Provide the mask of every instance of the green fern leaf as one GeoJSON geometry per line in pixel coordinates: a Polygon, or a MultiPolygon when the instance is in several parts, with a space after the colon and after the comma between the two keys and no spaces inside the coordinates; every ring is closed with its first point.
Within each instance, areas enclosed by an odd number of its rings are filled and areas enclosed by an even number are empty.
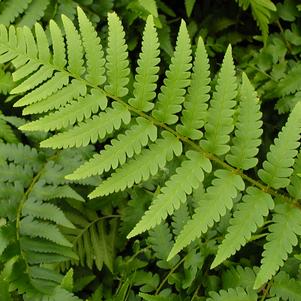
{"type": "Polygon", "coordinates": [[[108,13],[108,23],[109,29],[108,44],[106,61],[107,77],[108,83],[105,87],[106,92],[110,94],[115,96],[120,97],[127,95],[128,91],[126,87],[129,81],[128,76],[130,72],[129,67],[128,59],[127,46],[124,39],[125,35],[121,22],[116,13],[108,13]]]}
{"type": "Polygon", "coordinates": [[[257,99],[256,94],[246,75],[243,72],[242,79],[242,84],[240,92],[240,96],[239,113],[237,127],[233,141],[233,145],[231,146],[230,153],[226,156],[226,160],[232,165],[238,168],[245,169],[249,169],[257,165],[258,160],[256,156],[258,152],[258,147],[261,142],[259,138],[262,133],[262,123],[261,119],[262,115],[260,111],[259,103],[257,99]]]}
{"type": "Polygon", "coordinates": [[[177,125],[177,131],[182,135],[194,139],[198,140],[202,138],[203,134],[200,130],[204,125],[206,117],[207,106],[208,108],[207,102],[209,99],[209,94],[210,88],[209,84],[210,80],[209,64],[208,57],[202,38],[199,38],[196,51],[190,87],[188,89],[188,93],[184,102],[184,110],[182,111],[181,124],[177,125]]]}
{"type": "Polygon", "coordinates": [[[161,223],[149,231],[149,235],[148,242],[152,249],[154,250],[155,254],[154,254],[157,259],[160,259],[157,262],[158,267],[165,269],[169,269],[176,264],[179,260],[179,256],[177,256],[170,262],[166,261],[171,249],[173,245],[172,235],[170,232],[168,224],[164,223],[161,223]]]}
{"type": "Polygon", "coordinates": [[[25,11],[32,0],[12,0],[14,1],[7,0],[6,2],[5,0],[5,5],[3,10],[0,15],[0,23],[7,26],[11,23],[21,14],[25,11]]]}
{"type": "Polygon", "coordinates": [[[205,128],[205,137],[206,139],[200,142],[201,146],[206,150],[217,155],[222,155],[226,153],[230,150],[230,146],[226,144],[230,141],[230,134],[233,130],[233,116],[234,112],[233,108],[236,104],[235,98],[237,93],[236,88],[237,90],[234,65],[233,63],[231,46],[229,46],[226,52],[218,78],[215,92],[213,93],[213,97],[210,103],[210,107],[208,111],[208,119],[205,128]]]}
{"type": "Polygon", "coordinates": [[[172,220],[173,220],[172,224],[173,232],[175,236],[178,236],[181,231],[186,223],[187,223],[190,217],[187,204],[186,203],[182,203],[180,207],[173,213],[172,220]]]}
{"type": "Polygon", "coordinates": [[[39,23],[36,23],[35,26],[35,31],[37,44],[38,50],[38,56],[40,61],[45,64],[49,63],[49,61],[51,57],[50,53],[49,48],[47,37],[45,32],[42,27],[39,23]]]}
{"type": "Polygon", "coordinates": [[[61,233],[55,225],[44,222],[33,220],[29,217],[26,217],[21,220],[20,224],[20,231],[21,235],[26,235],[30,237],[37,237],[44,238],[48,240],[56,243],[63,246],[69,247],[73,246],[72,245],[61,233]]]}
{"type": "Polygon", "coordinates": [[[125,106],[116,102],[112,104],[112,108],[108,108],[104,113],[100,113],[99,115],[89,119],[85,122],[79,123],[79,125],[64,132],[56,135],[41,142],[41,147],[62,148],[67,148],[75,146],[78,147],[85,146],[90,143],[95,143],[99,139],[104,138],[107,134],[112,133],[114,129],[119,129],[122,123],[129,124],[131,116],[129,112],[125,106]]]}
{"type": "Polygon", "coordinates": [[[57,24],[52,20],[50,20],[49,27],[51,35],[52,44],[53,50],[53,64],[59,68],[64,68],[67,62],[66,60],[64,39],[61,31],[57,24]]]}
{"type": "Polygon", "coordinates": [[[296,208],[292,207],[287,204],[280,204],[275,207],[275,213],[273,216],[273,224],[269,228],[270,232],[267,237],[267,242],[264,246],[263,256],[259,273],[258,272],[254,286],[255,289],[260,288],[264,283],[271,279],[282,265],[292,251],[292,247],[297,245],[298,242],[297,235],[301,235],[301,212],[296,208]]]}
{"type": "Polygon", "coordinates": [[[21,249],[25,251],[26,252],[32,252],[43,254],[51,254],[62,255],[66,257],[68,257],[75,260],[78,260],[78,257],[76,253],[69,247],[62,246],[54,243],[50,241],[44,240],[37,238],[31,238],[27,236],[22,236],[20,239],[20,243],[21,249]]]}
{"type": "Polygon", "coordinates": [[[279,134],[278,138],[275,139],[273,145],[271,145],[269,153],[267,155],[267,160],[263,164],[263,169],[258,170],[258,175],[262,181],[274,188],[283,188],[288,186],[290,182],[289,178],[293,171],[292,167],[294,163],[294,159],[298,153],[297,149],[300,145],[301,121],[301,103],[297,103],[290,115],[286,124],[282,129],[282,130],[279,134]]]}
{"type": "Polygon", "coordinates": [[[158,96],[158,101],[155,108],[151,114],[159,121],[169,124],[175,124],[179,118],[175,114],[181,111],[181,105],[184,101],[185,89],[190,83],[191,53],[190,41],[187,29],[184,21],[182,21],[179,31],[174,55],[171,60],[171,64],[168,71],[166,73],[166,77],[164,81],[164,85],[161,87],[161,91],[158,96]]]}
{"type": "Polygon", "coordinates": [[[72,21],[64,15],[62,15],[62,21],[64,26],[66,37],[67,50],[68,60],[68,66],[67,68],[69,72],[73,74],[77,77],[81,76],[85,70],[83,66],[84,61],[83,60],[83,49],[80,36],[74,25],[72,21]]]}
{"type": "Polygon", "coordinates": [[[270,291],[271,295],[275,295],[281,298],[282,300],[287,301],[287,300],[292,301],[300,301],[301,295],[301,281],[293,278],[290,278],[288,274],[283,271],[281,271],[274,279],[274,281],[270,291]]]}
{"type": "Polygon", "coordinates": [[[143,118],[136,118],[137,124],[133,125],[123,134],[118,135],[117,139],[112,140],[111,145],[106,145],[105,149],[99,154],[94,155],[94,157],[80,167],[70,175],[69,174],[66,178],[70,180],[81,179],[94,175],[101,174],[105,171],[109,171],[111,168],[116,169],[120,163],[120,165],[125,163],[127,157],[130,158],[135,154],[139,154],[141,152],[141,148],[147,144],[149,140],[155,141],[157,137],[157,128],[150,122],[143,118]]]}
{"type": "MultiPolygon", "coordinates": [[[[14,105],[16,107],[24,106],[27,105],[38,102],[38,101],[42,100],[51,95],[59,90],[65,85],[67,85],[69,81],[69,77],[65,73],[57,72],[56,72],[53,77],[41,86],[40,86],[17,101],[14,105]]],[[[14,88],[12,92],[10,93],[15,93],[14,88]]]]}
{"type": "Polygon", "coordinates": [[[284,78],[280,80],[279,84],[277,86],[276,93],[279,95],[284,96],[292,94],[300,90],[300,86],[301,82],[300,83],[301,69],[301,64],[297,63],[285,76],[284,78]]]}
{"type": "Polygon", "coordinates": [[[253,291],[246,291],[242,288],[238,287],[234,289],[230,288],[228,291],[222,290],[217,293],[218,292],[213,292],[209,293],[211,297],[206,299],[206,301],[257,301],[257,294],[253,291]]]}
{"type": "Polygon", "coordinates": [[[43,16],[44,16],[46,8],[47,8],[50,2],[50,0],[32,0],[27,9],[26,12],[22,18],[18,23],[18,26],[23,27],[21,26],[26,26],[31,27],[36,24],[39,24],[35,22],[39,21],[43,16]]]}
{"type": "Polygon", "coordinates": [[[133,93],[134,97],[129,100],[129,104],[139,110],[146,112],[150,111],[155,105],[151,102],[155,97],[156,83],[158,79],[158,74],[159,69],[158,65],[160,61],[159,57],[159,44],[157,34],[154,26],[154,22],[152,16],[149,16],[147,20],[143,36],[142,50],[138,62],[138,66],[136,69],[136,73],[133,93]]]}
{"type": "Polygon", "coordinates": [[[178,253],[192,241],[207,232],[208,228],[213,226],[214,222],[218,222],[222,216],[226,214],[226,210],[232,208],[233,204],[233,199],[237,196],[238,190],[244,190],[244,183],[241,178],[241,177],[225,170],[218,170],[214,172],[216,177],[212,182],[212,186],[209,187],[203,197],[198,203],[198,207],[191,220],[189,220],[177,238],[175,244],[168,257],[170,259],[178,253]]]}
{"type": "Polygon", "coordinates": [[[197,189],[204,179],[204,174],[203,170],[210,174],[211,170],[211,164],[209,160],[200,154],[194,151],[188,151],[186,154],[187,159],[183,161],[180,167],[176,169],[176,174],[172,176],[162,189],[159,195],[155,197],[150,207],[140,221],[130,233],[129,232],[128,238],[132,237],[154,227],[167,217],[167,216],[172,214],[174,210],[179,208],[181,204],[186,202],[186,195],[192,194],[192,189],[197,189]]]}
{"type": "Polygon", "coordinates": [[[152,175],[157,173],[159,168],[163,168],[168,160],[169,161],[173,158],[173,154],[179,156],[182,152],[182,143],[174,136],[168,132],[162,132],[162,138],[157,140],[154,144],[149,145],[149,149],[145,149],[131,160],[126,163],[114,173],[113,173],[111,177],[107,179],[88,196],[91,198],[107,195],[111,193],[120,191],[146,180],[152,175]]]}
{"type": "MultiPolygon", "coordinates": [[[[39,130],[44,131],[48,131],[57,129],[66,128],[76,122],[80,122],[84,120],[89,118],[93,112],[96,113],[98,112],[99,108],[105,109],[107,104],[107,100],[106,96],[102,93],[95,89],[92,89],[91,94],[86,95],[86,97],[81,97],[74,101],[70,102],[64,107],[57,111],[39,119],[39,120],[31,122],[19,127],[20,130],[31,131],[39,130]]],[[[47,103],[49,100],[47,98],[47,103]]]]}
{"type": "MultiPolygon", "coordinates": [[[[50,96],[43,99],[38,102],[29,105],[23,109],[23,115],[34,114],[45,112],[49,111],[53,109],[57,109],[65,105],[80,96],[85,96],[87,92],[86,85],[78,80],[74,79],[67,86],[58,91],[56,91],[50,96]]],[[[67,85],[67,78],[66,83],[67,85]]],[[[92,92],[93,95],[93,89],[92,92]]]]}
{"type": "Polygon", "coordinates": [[[58,225],[64,226],[70,228],[74,228],[74,226],[65,216],[62,210],[58,208],[58,207],[54,205],[49,203],[45,203],[31,199],[27,200],[25,205],[23,208],[22,214],[25,216],[29,216],[33,218],[37,218],[51,221],[57,224],[58,225]]]}
{"type": "Polygon", "coordinates": [[[105,71],[104,64],[105,64],[104,55],[101,44],[100,45],[100,40],[97,36],[96,32],[94,28],[82,10],[78,6],[77,10],[81,36],[82,36],[83,44],[85,52],[87,67],[87,73],[85,76],[86,80],[93,85],[98,86],[104,83],[105,79],[104,75],[105,71]]]}
{"type": "Polygon", "coordinates": [[[234,213],[234,217],[230,221],[230,225],[228,229],[228,233],[219,248],[216,256],[210,268],[214,268],[230,256],[236,253],[243,246],[244,246],[251,237],[251,234],[255,232],[257,228],[262,226],[264,221],[263,217],[268,215],[269,210],[273,209],[274,205],[273,200],[270,195],[257,189],[258,188],[249,187],[247,190],[247,194],[243,197],[242,202],[238,204],[236,211],[234,213]]]}
{"type": "Polygon", "coordinates": [[[290,184],[288,188],[287,189],[291,196],[292,196],[296,199],[301,199],[301,175],[301,152],[299,152],[297,159],[296,158],[295,163],[293,169],[294,171],[290,179],[290,184]]]}

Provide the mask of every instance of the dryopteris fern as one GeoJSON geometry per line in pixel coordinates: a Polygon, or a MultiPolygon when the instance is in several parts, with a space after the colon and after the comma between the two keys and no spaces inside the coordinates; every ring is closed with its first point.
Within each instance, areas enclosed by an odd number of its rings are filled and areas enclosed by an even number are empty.
{"type": "MultiPolygon", "coordinates": [[[[31,122],[20,127],[25,131],[45,131],[56,130],[55,134],[41,143],[42,147],[59,148],[78,147],[99,141],[104,145],[104,149],[67,176],[68,180],[80,180],[93,175],[102,175],[102,182],[89,196],[94,198],[125,190],[154,176],[170,161],[180,162],[178,167],[155,196],[150,207],[128,236],[130,237],[154,228],[186,202],[186,198],[201,185],[205,185],[205,192],[197,202],[194,215],[177,234],[176,241],[169,253],[168,259],[172,258],[192,241],[202,236],[230,210],[234,211],[226,236],[220,245],[212,267],[216,266],[240,249],[263,224],[268,214],[272,216],[262,261],[262,266],[256,278],[254,288],[259,288],[274,275],[297,243],[300,232],[300,208],[298,202],[300,198],[300,180],[297,172],[300,168],[301,103],[297,104],[291,113],[286,124],[271,147],[266,159],[258,173],[259,180],[249,176],[244,172],[250,169],[256,175],[258,160],[257,156],[262,128],[260,106],[255,92],[246,75],[242,74],[241,81],[236,75],[230,45],[227,49],[212,96],[210,92],[210,76],[207,54],[203,41],[199,39],[193,61],[188,33],[185,23],[181,23],[174,54],[161,86],[157,89],[158,82],[159,44],[152,16],[147,19],[132,90],[128,84],[131,74],[124,31],[121,22],[115,12],[108,15],[108,43],[104,52],[93,27],[82,10],[78,8],[79,30],[66,16],[62,16],[65,38],[55,21],[50,21],[51,47],[41,26],[35,24],[35,35],[26,27],[20,28],[0,26],[0,63],[13,63],[16,70],[11,76],[19,83],[11,92],[22,96],[14,105],[24,107],[24,114],[40,114],[31,122]],[[275,210],[273,197],[277,203],[275,210]]],[[[233,300],[242,296],[246,300],[254,300],[254,294],[232,289],[219,295],[212,295],[213,300],[233,300]]],[[[92,258],[84,258],[90,264],[92,258]]],[[[24,223],[31,219],[29,214],[24,223]]]]}

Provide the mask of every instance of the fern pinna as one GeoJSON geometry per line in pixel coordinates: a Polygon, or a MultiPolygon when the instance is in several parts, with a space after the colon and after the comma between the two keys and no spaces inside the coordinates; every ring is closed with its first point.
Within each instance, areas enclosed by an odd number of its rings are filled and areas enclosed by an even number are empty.
{"type": "MultiPolygon", "coordinates": [[[[212,93],[208,57],[203,41],[200,37],[193,56],[188,33],[184,20],[181,24],[174,53],[162,84],[158,88],[159,56],[159,43],[152,16],[147,19],[140,54],[131,86],[131,71],[124,31],[121,22],[115,13],[108,14],[108,39],[105,51],[93,27],[82,10],[78,8],[78,30],[67,16],[62,16],[65,35],[54,21],[50,22],[50,43],[41,25],[36,24],[34,34],[26,27],[0,27],[0,63],[11,62],[16,69],[12,77],[19,83],[10,93],[21,95],[14,106],[24,107],[23,114],[32,115],[34,120],[20,127],[21,131],[52,131],[53,135],[41,142],[41,146],[55,149],[81,147],[99,141],[105,148],[65,177],[69,180],[80,180],[99,174],[102,180],[99,186],[89,194],[89,198],[98,198],[139,185],[158,173],[170,161],[180,162],[175,172],[155,194],[150,207],[129,234],[129,238],[154,228],[186,202],[187,197],[200,187],[205,187],[205,191],[197,202],[194,214],[176,234],[176,239],[168,257],[168,261],[192,242],[203,235],[229,211],[234,211],[227,233],[222,241],[212,264],[213,269],[239,250],[250,240],[252,235],[269,220],[269,232],[266,238],[261,266],[253,285],[257,290],[275,275],[298,241],[298,237],[301,233],[301,213],[298,201],[300,197],[300,161],[301,103],[297,104],[288,118],[287,122],[272,145],[260,169],[257,157],[262,129],[260,103],[250,82],[244,73],[240,80],[236,75],[230,45],[226,52],[212,93]],[[257,173],[259,178],[248,176],[257,173]]],[[[237,296],[239,291],[229,291],[229,296],[237,296]]],[[[244,292],[247,300],[254,300],[244,292]]]]}

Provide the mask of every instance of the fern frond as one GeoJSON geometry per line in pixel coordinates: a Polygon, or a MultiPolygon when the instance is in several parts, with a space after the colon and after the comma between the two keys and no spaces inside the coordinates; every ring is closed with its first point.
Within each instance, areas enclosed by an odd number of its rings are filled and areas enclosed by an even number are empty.
{"type": "Polygon", "coordinates": [[[161,88],[161,91],[158,96],[158,101],[152,114],[159,121],[169,124],[175,124],[178,119],[176,113],[180,112],[182,108],[181,105],[184,101],[185,89],[190,83],[191,53],[191,44],[187,29],[184,21],[182,20],[177,39],[177,42],[174,54],[171,60],[171,64],[164,80],[164,84],[161,88]]]}
{"type": "MultiPolygon", "coordinates": [[[[95,89],[91,89],[91,94],[88,94],[84,97],[80,97],[76,100],[70,102],[64,107],[59,110],[49,114],[47,116],[43,117],[38,120],[28,123],[27,123],[19,128],[20,130],[31,131],[39,130],[44,131],[48,131],[57,129],[66,128],[76,122],[80,122],[84,120],[89,118],[93,113],[97,113],[100,108],[105,109],[107,104],[107,100],[106,96],[102,93],[95,89]]],[[[49,100],[47,98],[47,103],[49,100]]]]}
{"type": "Polygon", "coordinates": [[[208,107],[207,102],[210,98],[209,94],[210,88],[209,84],[210,82],[209,62],[207,53],[201,36],[198,41],[197,46],[191,79],[191,83],[188,89],[188,93],[184,102],[184,110],[182,111],[181,124],[177,125],[177,130],[180,134],[193,139],[198,140],[202,138],[203,134],[199,129],[203,127],[205,123],[207,107],[208,107]]]}
{"type": "Polygon", "coordinates": [[[114,129],[119,129],[122,124],[127,124],[130,122],[131,116],[129,112],[125,106],[116,102],[112,104],[112,108],[108,108],[104,113],[100,113],[98,116],[94,116],[86,121],[78,124],[78,126],[49,138],[41,142],[41,147],[62,148],[67,148],[75,146],[79,147],[88,145],[90,142],[95,143],[99,139],[104,138],[107,134],[111,133],[114,129]]]}
{"type": "Polygon", "coordinates": [[[288,274],[286,272],[282,271],[274,278],[274,280],[273,284],[270,291],[270,292],[272,296],[275,295],[285,301],[289,300],[290,301],[298,301],[300,300],[301,292],[301,285],[300,280],[294,279],[295,278],[290,278],[288,274]]]}
{"type": "Polygon", "coordinates": [[[264,247],[263,257],[261,261],[261,267],[255,281],[254,288],[258,289],[266,282],[271,279],[282,265],[292,251],[292,247],[297,245],[298,242],[297,235],[301,235],[301,211],[287,204],[280,204],[275,207],[275,212],[273,216],[273,224],[269,228],[270,232],[267,237],[267,242],[264,247]]]}
{"type": "Polygon", "coordinates": [[[256,276],[255,272],[253,268],[247,267],[243,268],[243,267],[239,265],[235,267],[232,267],[224,272],[222,276],[223,287],[227,289],[231,288],[240,287],[244,288],[245,289],[252,289],[256,276]]]}
{"type": "Polygon", "coordinates": [[[129,81],[128,76],[130,72],[128,59],[127,46],[124,39],[125,35],[121,22],[116,13],[108,13],[108,23],[109,29],[108,44],[106,60],[107,77],[108,83],[105,87],[106,92],[112,95],[120,97],[127,95],[128,91],[126,87],[129,81]]]}
{"type": "Polygon", "coordinates": [[[68,217],[77,227],[77,229],[70,229],[67,233],[74,246],[74,249],[78,255],[79,261],[73,262],[79,265],[91,267],[92,269],[94,262],[98,270],[101,270],[104,264],[108,267],[110,271],[113,271],[113,262],[114,256],[113,241],[109,239],[112,238],[114,234],[112,228],[110,233],[107,232],[105,222],[95,214],[90,212],[92,216],[91,222],[78,213],[72,214],[68,213],[68,217]]]}
{"type": "Polygon", "coordinates": [[[182,152],[182,144],[178,139],[167,131],[161,133],[162,137],[153,144],[149,144],[149,149],[145,149],[139,154],[118,169],[107,179],[89,195],[90,198],[107,195],[111,193],[120,191],[146,180],[152,175],[155,175],[159,169],[165,167],[166,161],[170,161],[173,157],[173,153],[178,157],[182,152]]]}
{"type": "Polygon", "coordinates": [[[105,80],[105,76],[104,75],[105,71],[104,64],[105,64],[104,55],[101,44],[100,43],[100,39],[97,35],[95,30],[93,26],[84,13],[81,8],[78,7],[77,9],[80,31],[82,37],[86,60],[87,66],[87,73],[85,76],[86,80],[93,85],[98,86],[103,84],[105,80]]]}
{"type": "Polygon", "coordinates": [[[177,238],[168,258],[170,259],[178,253],[192,241],[207,232],[208,228],[213,226],[214,222],[218,222],[222,216],[226,214],[226,210],[232,208],[233,204],[233,199],[237,196],[238,190],[244,190],[244,183],[241,178],[241,177],[225,170],[218,170],[214,173],[216,178],[212,181],[212,185],[207,190],[202,199],[198,202],[198,206],[191,220],[189,220],[177,238]]]}
{"type": "Polygon", "coordinates": [[[62,234],[55,225],[40,221],[34,220],[30,217],[26,217],[21,220],[20,224],[20,234],[25,235],[33,238],[38,237],[46,239],[55,243],[62,246],[71,247],[72,245],[62,234]]]}
{"type": "Polygon", "coordinates": [[[40,20],[44,15],[45,11],[48,6],[50,2],[50,0],[32,0],[28,7],[27,8],[26,12],[19,22],[18,21],[18,26],[22,27],[23,26],[27,26],[31,28],[34,25],[39,23],[35,23],[40,20]]]}
{"type": "Polygon", "coordinates": [[[124,164],[127,157],[130,158],[134,156],[134,154],[139,154],[143,146],[147,145],[148,141],[155,141],[157,137],[157,128],[151,123],[145,119],[141,118],[136,119],[137,124],[133,125],[123,134],[119,134],[116,139],[111,140],[111,145],[106,145],[105,149],[99,154],[94,155],[92,159],[91,159],[72,173],[65,178],[71,180],[78,179],[82,179],[94,175],[101,174],[106,171],[109,171],[111,168],[116,169],[120,165],[124,164]]]}
{"type": "Polygon", "coordinates": [[[290,115],[287,122],[280,132],[278,136],[279,137],[274,140],[274,144],[270,146],[270,150],[267,155],[267,160],[263,162],[263,169],[258,170],[258,175],[262,181],[274,188],[283,188],[288,186],[290,182],[289,178],[293,171],[292,167],[294,163],[294,159],[298,153],[297,149],[300,145],[301,121],[301,103],[297,103],[290,115]]]}
{"type": "Polygon", "coordinates": [[[180,207],[181,203],[185,203],[187,195],[191,194],[193,189],[197,189],[204,179],[204,171],[210,173],[212,167],[210,161],[202,155],[194,151],[188,151],[185,155],[186,158],[182,163],[180,167],[176,169],[176,174],[172,176],[161,190],[160,194],[154,198],[150,207],[146,212],[140,221],[130,233],[129,232],[128,238],[132,237],[141,233],[154,227],[180,207]]]}
{"type": "Polygon", "coordinates": [[[226,52],[218,78],[215,92],[213,93],[213,97],[210,103],[210,108],[208,109],[207,120],[205,127],[205,139],[199,143],[208,151],[218,155],[222,155],[226,153],[230,150],[230,146],[227,145],[230,139],[230,134],[233,129],[233,117],[234,111],[233,109],[236,104],[235,98],[237,93],[237,88],[234,65],[233,63],[231,46],[229,46],[226,52]]]}
{"type": "Polygon", "coordinates": [[[228,233],[222,242],[219,246],[217,254],[210,268],[214,268],[230,256],[236,253],[243,246],[244,246],[251,237],[251,234],[255,232],[257,228],[262,226],[264,221],[263,217],[267,216],[269,212],[274,206],[274,202],[270,195],[256,188],[250,187],[247,190],[247,194],[243,198],[241,203],[239,203],[234,213],[234,217],[230,221],[230,225],[228,229],[228,233]]]}
{"type": "Polygon", "coordinates": [[[155,89],[156,91],[156,83],[158,79],[158,74],[159,69],[158,65],[160,61],[159,57],[159,44],[157,34],[152,16],[149,16],[147,19],[143,36],[142,48],[138,62],[138,66],[136,69],[136,73],[133,93],[134,97],[129,100],[129,104],[139,110],[146,112],[150,111],[155,105],[151,102],[156,96],[155,89]]]}
{"type": "Polygon", "coordinates": [[[238,287],[234,289],[230,288],[228,291],[222,290],[217,293],[218,292],[213,292],[209,293],[210,297],[211,298],[206,299],[206,301],[256,301],[257,299],[257,294],[253,291],[246,291],[242,288],[238,287]]]}
{"type": "Polygon", "coordinates": [[[5,3],[4,8],[0,15],[0,23],[7,26],[11,23],[21,14],[25,11],[32,0],[12,0],[14,1],[6,0],[5,3]]]}
{"type": "Polygon", "coordinates": [[[240,99],[238,120],[232,147],[231,145],[230,153],[226,156],[226,160],[233,166],[246,170],[256,166],[258,160],[256,157],[260,143],[260,137],[262,133],[262,123],[261,119],[262,115],[255,91],[244,72],[242,78],[242,85],[240,91],[240,99]]]}

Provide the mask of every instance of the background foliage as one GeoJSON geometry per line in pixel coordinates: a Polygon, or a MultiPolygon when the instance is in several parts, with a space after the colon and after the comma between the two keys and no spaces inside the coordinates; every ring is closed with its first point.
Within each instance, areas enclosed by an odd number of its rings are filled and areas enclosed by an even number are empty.
{"type": "MultiPolygon", "coordinates": [[[[12,80],[13,66],[7,61],[0,64],[1,113],[0,118],[0,182],[1,229],[0,234],[0,295],[3,300],[90,300],[121,301],[208,300],[212,301],[233,300],[301,300],[300,243],[296,238],[300,233],[299,216],[286,209],[276,198],[275,214],[263,214],[251,236],[244,239],[249,242],[234,255],[213,269],[211,267],[221,242],[226,236],[232,213],[229,209],[214,226],[171,259],[167,260],[176,238],[193,214],[204,192],[203,186],[194,190],[172,215],[142,235],[127,240],[127,236],[139,221],[151,203],[171,176],[175,173],[184,157],[170,161],[155,176],[143,183],[120,192],[90,200],[87,196],[102,182],[98,175],[83,179],[64,178],[105,147],[103,146],[117,135],[99,139],[86,147],[51,150],[40,146],[41,141],[52,137],[64,124],[49,127],[49,133],[24,131],[33,125],[31,115],[34,111],[45,114],[35,106],[27,107],[23,111],[16,105],[24,95],[9,93],[21,83],[12,80]],[[284,224],[288,227],[282,238],[287,248],[279,261],[287,259],[266,283],[254,289],[263,252],[274,252],[279,246],[273,244],[272,232],[281,233],[284,224]],[[289,236],[290,226],[296,232],[289,236]],[[265,241],[270,241],[269,250],[265,241]]],[[[198,38],[202,36],[209,58],[209,67],[212,77],[210,83],[212,91],[218,86],[217,74],[221,67],[228,45],[231,44],[237,74],[246,73],[257,92],[263,118],[263,134],[258,156],[260,167],[265,159],[271,143],[285,124],[289,114],[301,98],[301,67],[300,63],[301,41],[300,25],[301,19],[301,6],[298,1],[243,0],[209,1],[118,0],[114,1],[72,0],[1,0],[0,5],[0,24],[34,27],[37,21],[42,25],[49,41],[51,36],[50,20],[54,20],[67,36],[66,22],[60,18],[63,13],[78,27],[82,26],[77,22],[77,6],[81,7],[101,37],[101,46],[106,52],[108,28],[107,14],[114,10],[122,21],[129,52],[129,60],[131,69],[129,87],[133,87],[136,62],[139,57],[143,32],[148,15],[152,15],[157,32],[161,59],[158,65],[158,83],[163,82],[165,72],[172,62],[181,20],[185,20],[193,51],[197,48],[198,38]]],[[[299,152],[288,192],[298,201],[301,197],[301,165],[300,146],[291,147],[299,152]]],[[[243,207],[239,192],[234,202],[234,209],[243,207]]],[[[246,172],[251,177],[258,173],[257,167],[246,172]]],[[[81,112],[78,121],[90,117],[81,112]]],[[[213,179],[207,178],[204,187],[213,179]]],[[[79,96],[85,93],[74,91],[79,96]]],[[[99,110],[91,105],[92,111],[99,110]]]]}

